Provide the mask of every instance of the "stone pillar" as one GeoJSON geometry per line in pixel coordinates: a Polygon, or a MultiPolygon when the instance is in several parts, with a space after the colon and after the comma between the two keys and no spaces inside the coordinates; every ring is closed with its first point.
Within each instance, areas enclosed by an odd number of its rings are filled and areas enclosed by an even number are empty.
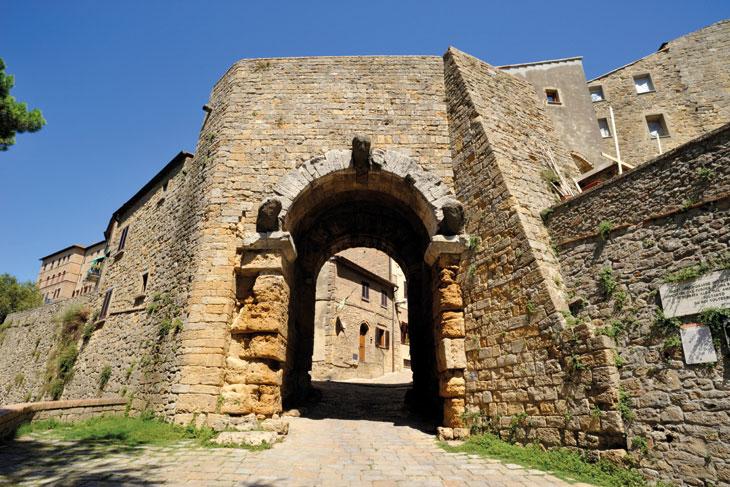
{"type": "Polygon", "coordinates": [[[236,312],[230,326],[231,340],[226,360],[224,383],[221,391],[220,412],[228,414],[259,414],[270,416],[282,411],[281,394],[283,364],[286,359],[289,298],[289,288],[286,277],[290,263],[297,257],[289,234],[285,232],[269,232],[265,233],[246,234],[241,265],[236,268],[236,312]]]}
{"type": "Polygon", "coordinates": [[[439,235],[433,237],[425,256],[426,263],[432,267],[433,315],[435,325],[434,332],[439,380],[439,395],[443,401],[443,425],[450,428],[465,428],[463,417],[465,410],[465,397],[466,389],[464,375],[466,367],[465,342],[464,308],[460,286],[456,281],[462,253],[466,248],[467,237],[459,235],[447,237],[439,235]]]}

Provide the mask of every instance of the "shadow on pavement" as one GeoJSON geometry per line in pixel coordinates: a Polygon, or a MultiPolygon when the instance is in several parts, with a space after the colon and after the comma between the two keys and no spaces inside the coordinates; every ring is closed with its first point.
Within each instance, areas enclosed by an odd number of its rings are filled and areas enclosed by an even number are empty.
{"type": "Polygon", "coordinates": [[[436,425],[433,419],[413,415],[405,405],[406,393],[411,387],[411,383],[399,384],[363,384],[359,383],[327,381],[313,381],[312,386],[321,393],[321,397],[317,402],[313,401],[306,404],[306,410],[301,416],[313,419],[328,419],[363,420],[392,423],[396,425],[410,426],[429,433],[434,433],[436,425]]]}
{"type": "Polygon", "coordinates": [[[148,485],[155,478],[154,473],[158,465],[136,465],[132,468],[119,463],[105,465],[104,459],[116,455],[142,455],[146,449],[120,445],[113,440],[94,440],[60,441],[52,442],[48,439],[38,439],[26,436],[22,438],[0,443],[0,485],[24,485],[30,482],[41,485],[66,486],[95,485],[148,485]]]}

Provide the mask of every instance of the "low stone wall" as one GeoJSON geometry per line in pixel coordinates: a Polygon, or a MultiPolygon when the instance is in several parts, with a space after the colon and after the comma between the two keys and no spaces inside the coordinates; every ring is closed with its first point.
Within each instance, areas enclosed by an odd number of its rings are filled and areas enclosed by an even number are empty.
{"type": "MultiPolygon", "coordinates": [[[[615,345],[614,361],[620,372],[620,408],[626,428],[626,447],[638,462],[639,470],[652,479],[678,483],[684,486],[730,486],[730,426],[727,419],[730,412],[727,348],[722,344],[715,364],[687,365],[674,327],[668,333],[658,312],[663,309],[658,289],[672,274],[703,264],[704,270],[726,266],[730,258],[730,127],[726,126],[674,150],[607,183],[554,207],[548,218],[549,229],[559,256],[565,288],[569,293],[573,321],[590,324],[615,345]],[[611,230],[602,232],[597,231],[602,222],[610,222],[611,230]]],[[[698,316],[693,315],[681,318],[682,323],[698,322],[698,316]]],[[[594,382],[584,384],[586,388],[597,386],[594,382]]]]}
{"type": "Polygon", "coordinates": [[[40,421],[54,419],[60,422],[68,423],[83,421],[104,414],[120,414],[124,412],[128,400],[124,398],[106,398],[102,399],[71,400],[67,401],[54,401],[12,404],[0,407],[0,439],[12,436],[20,425],[26,422],[40,421]]]}

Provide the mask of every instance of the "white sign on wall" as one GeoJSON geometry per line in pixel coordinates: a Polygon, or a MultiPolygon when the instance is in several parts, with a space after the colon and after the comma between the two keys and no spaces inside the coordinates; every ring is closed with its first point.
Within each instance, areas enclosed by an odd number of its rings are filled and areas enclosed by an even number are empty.
{"type": "Polygon", "coordinates": [[[688,324],[681,326],[680,330],[685,360],[687,364],[697,364],[717,361],[717,354],[713,342],[710,327],[700,324],[688,324]]]}
{"type": "Polygon", "coordinates": [[[713,307],[723,308],[730,307],[730,270],[723,270],[680,282],[664,284],[659,288],[664,314],[667,318],[696,314],[713,307]]]}

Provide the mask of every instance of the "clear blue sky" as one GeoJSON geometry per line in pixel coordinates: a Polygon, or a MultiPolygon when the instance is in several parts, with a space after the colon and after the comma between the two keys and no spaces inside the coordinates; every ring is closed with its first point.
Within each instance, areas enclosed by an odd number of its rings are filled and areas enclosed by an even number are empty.
{"type": "Polygon", "coordinates": [[[632,1],[591,2],[459,1],[387,1],[347,2],[145,1],[105,2],[99,1],[45,1],[5,2],[0,10],[0,55],[17,81],[12,96],[42,110],[48,124],[40,133],[19,135],[15,146],[0,156],[0,274],[7,272],[23,280],[35,280],[39,267],[38,258],[75,243],[87,245],[100,240],[112,213],[136,192],[180,150],[194,151],[204,114],[202,109],[216,80],[236,61],[244,58],[337,55],[441,55],[451,45],[495,65],[584,55],[584,66],[588,79],[654,52],[661,43],[730,17],[730,0],[640,2],[632,1]]]}

